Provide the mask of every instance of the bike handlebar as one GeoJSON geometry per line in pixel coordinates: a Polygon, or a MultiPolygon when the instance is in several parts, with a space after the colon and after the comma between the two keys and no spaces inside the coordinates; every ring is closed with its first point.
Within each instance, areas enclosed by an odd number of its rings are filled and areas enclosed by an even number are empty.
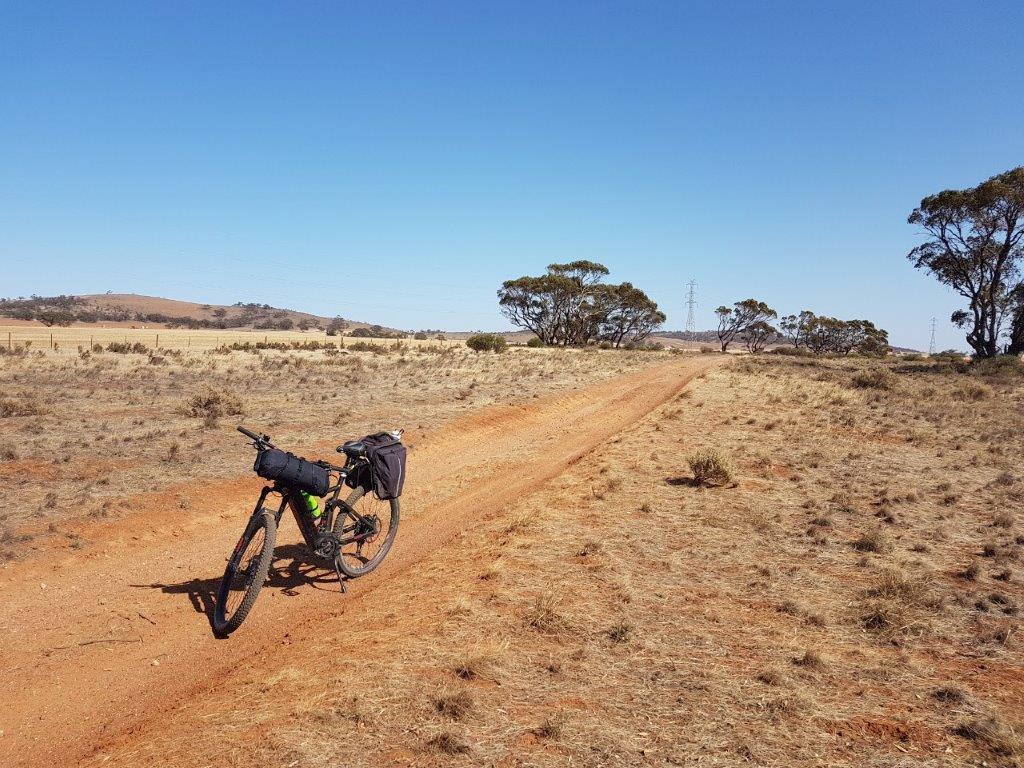
{"type": "Polygon", "coordinates": [[[269,435],[259,435],[249,430],[242,426],[237,426],[236,430],[243,434],[252,440],[257,449],[261,450],[265,448],[273,448],[269,435]]]}
{"type": "Polygon", "coordinates": [[[256,434],[242,426],[238,426],[236,430],[254,440],[259,441],[261,437],[256,434]]]}

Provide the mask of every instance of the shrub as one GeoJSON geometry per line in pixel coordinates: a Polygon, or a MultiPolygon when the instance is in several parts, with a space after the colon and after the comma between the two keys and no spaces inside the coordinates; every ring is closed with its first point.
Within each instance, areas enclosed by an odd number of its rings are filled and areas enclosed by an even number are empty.
{"type": "Polygon", "coordinates": [[[0,398],[0,418],[31,416],[42,415],[46,411],[33,396],[26,395],[22,395],[17,398],[0,398]]]}
{"type": "Polygon", "coordinates": [[[811,351],[804,347],[779,346],[769,351],[770,354],[785,356],[800,357],[812,357],[815,355],[811,351]]]}
{"type": "Polygon", "coordinates": [[[854,375],[851,381],[852,386],[856,388],[869,388],[887,390],[892,389],[895,383],[895,376],[888,370],[884,368],[870,368],[872,369],[863,370],[854,375]]]}
{"type": "Polygon", "coordinates": [[[473,704],[472,698],[468,692],[464,690],[460,690],[455,692],[444,691],[434,699],[434,704],[438,712],[444,716],[456,720],[462,720],[469,712],[472,708],[473,704]]]}
{"type": "Polygon", "coordinates": [[[414,334],[414,340],[424,341],[428,339],[428,335],[424,332],[418,332],[414,334]]]}
{"type": "Polygon", "coordinates": [[[1014,355],[1002,355],[995,357],[975,360],[972,367],[979,374],[985,376],[1005,376],[1024,375],[1024,362],[1018,357],[1014,355]]]}
{"type": "Polygon", "coordinates": [[[957,726],[953,732],[962,738],[982,743],[995,754],[1008,757],[1012,757],[1024,754],[1024,739],[1011,727],[1002,721],[992,717],[987,717],[964,722],[957,726]]]}
{"type": "Polygon", "coordinates": [[[187,399],[183,411],[185,415],[212,420],[228,415],[240,415],[244,413],[244,407],[241,398],[231,392],[209,389],[202,393],[193,395],[187,399]]]}
{"type": "Polygon", "coordinates": [[[467,338],[466,343],[467,347],[477,352],[488,351],[501,352],[505,351],[507,344],[505,337],[499,334],[476,334],[467,338]]]}
{"type": "Polygon", "coordinates": [[[532,348],[538,348],[546,346],[540,338],[536,337],[532,337],[527,341],[526,346],[532,348]]]}
{"type": "Polygon", "coordinates": [[[984,383],[971,381],[963,383],[953,391],[952,395],[954,399],[968,402],[976,402],[988,399],[992,397],[994,393],[992,388],[984,383]]]}
{"type": "Polygon", "coordinates": [[[470,751],[469,746],[462,741],[456,736],[449,732],[445,731],[434,737],[427,742],[428,746],[441,752],[448,755],[465,754],[470,751]]]}
{"type": "Polygon", "coordinates": [[[388,351],[384,345],[370,342],[358,341],[347,346],[347,350],[358,352],[371,352],[375,354],[384,354],[388,351]]]}
{"type": "Polygon", "coordinates": [[[734,470],[730,461],[719,451],[712,449],[699,450],[686,459],[693,474],[696,485],[704,486],[725,485],[732,482],[734,470]]]}
{"type": "Polygon", "coordinates": [[[105,347],[107,351],[120,354],[127,354],[131,353],[138,354],[148,354],[151,350],[140,342],[128,343],[130,342],[112,342],[105,347]]]}
{"type": "Polygon", "coordinates": [[[853,548],[860,552],[883,553],[888,551],[890,547],[888,540],[883,531],[879,529],[874,530],[863,534],[852,543],[853,548]]]}

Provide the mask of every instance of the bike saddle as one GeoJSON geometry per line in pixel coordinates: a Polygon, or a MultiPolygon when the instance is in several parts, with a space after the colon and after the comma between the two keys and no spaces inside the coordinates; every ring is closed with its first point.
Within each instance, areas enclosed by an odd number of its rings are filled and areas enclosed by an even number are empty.
{"type": "Polygon", "coordinates": [[[360,441],[354,440],[345,443],[337,448],[337,452],[345,453],[346,455],[354,458],[359,457],[364,455],[366,451],[366,445],[360,441]]]}

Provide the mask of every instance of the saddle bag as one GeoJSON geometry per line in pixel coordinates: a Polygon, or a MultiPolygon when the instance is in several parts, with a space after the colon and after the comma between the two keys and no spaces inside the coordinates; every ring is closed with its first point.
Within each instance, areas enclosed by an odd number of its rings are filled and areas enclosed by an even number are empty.
{"type": "Polygon", "coordinates": [[[353,487],[361,486],[372,491],[381,500],[397,499],[401,496],[404,484],[407,452],[406,446],[397,438],[385,432],[366,436],[359,441],[364,443],[369,464],[363,471],[350,475],[346,482],[353,487]]]}
{"type": "Polygon", "coordinates": [[[330,479],[327,469],[287,452],[276,449],[270,449],[259,452],[254,465],[254,470],[258,476],[286,485],[294,489],[301,490],[316,496],[325,496],[330,486],[330,479]]]}

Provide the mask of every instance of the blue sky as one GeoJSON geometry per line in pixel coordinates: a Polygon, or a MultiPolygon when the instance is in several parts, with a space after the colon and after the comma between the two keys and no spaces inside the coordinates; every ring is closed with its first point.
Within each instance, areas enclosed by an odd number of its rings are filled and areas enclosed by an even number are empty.
{"type": "Polygon", "coordinates": [[[542,271],[547,263],[588,257],[649,292],[667,313],[669,329],[685,324],[684,282],[698,280],[699,326],[712,327],[714,306],[754,295],[786,313],[806,308],[843,317],[866,317],[889,329],[894,343],[927,347],[929,317],[939,316],[939,347],[966,346],[947,318],[961,300],[909,265],[904,256],[919,238],[905,218],[922,196],[944,188],[966,186],[1024,162],[1024,70],[1019,45],[1024,3],[774,3],[588,2],[573,3],[388,2],[103,3],[0,2],[0,295],[131,291],[215,303],[256,301],[407,328],[505,328],[494,293],[503,279],[542,271]]]}

